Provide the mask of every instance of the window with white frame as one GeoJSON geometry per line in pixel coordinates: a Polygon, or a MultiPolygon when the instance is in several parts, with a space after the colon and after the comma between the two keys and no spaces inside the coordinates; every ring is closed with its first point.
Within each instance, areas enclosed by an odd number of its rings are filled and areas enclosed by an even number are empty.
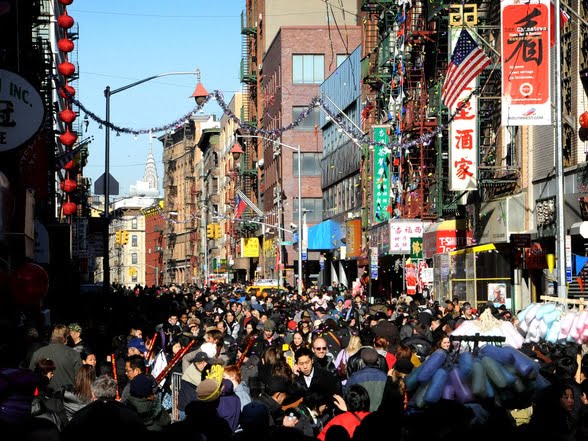
{"type": "Polygon", "coordinates": [[[293,84],[321,84],[324,80],[324,55],[300,54],[302,55],[293,55],[292,60],[293,84]]]}

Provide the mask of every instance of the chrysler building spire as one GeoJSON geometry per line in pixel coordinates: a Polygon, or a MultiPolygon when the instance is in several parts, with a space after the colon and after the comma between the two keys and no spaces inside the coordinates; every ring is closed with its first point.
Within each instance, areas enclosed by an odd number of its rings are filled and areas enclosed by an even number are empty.
{"type": "Polygon", "coordinates": [[[143,180],[149,184],[149,189],[158,189],[159,185],[156,165],[155,160],[153,154],[152,145],[152,141],[153,137],[151,131],[149,134],[149,152],[147,161],[143,180]]]}

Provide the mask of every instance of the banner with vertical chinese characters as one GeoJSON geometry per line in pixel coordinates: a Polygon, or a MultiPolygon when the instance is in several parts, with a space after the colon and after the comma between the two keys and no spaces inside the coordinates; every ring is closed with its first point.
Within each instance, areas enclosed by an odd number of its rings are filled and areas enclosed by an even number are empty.
{"type": "Polygon", "coordinates": [[[388,145],[389,141],[388,126],[375,126],[373,129],[373,138],[375,143],[381,143],[381,145],[375,144],[373,152],[373,174],[372,201],[373,199],[372,219],[374,223],[379,223],[388,220],[390,216],[390,157],[388,145]]]}
{"type": "MultiPolygon", "coordinates": [[[[449,132],[450,157],[449,158],[449,185],[451,191],[455,191],[476,190],[478,186],[478,116],[478,104],[476,96],[472,96],[469,100],[454,117],[453,121],[450,125],[449,132]]],[[[460,96],[450,109],[451,115],[455,112],[457,108],[470,94],[474,90],[477,80],[475,79],[464,90],[460,96]]],[[[451,31],[453,41],[457,38],[459,31],[452,28],[451,31]]]]}
{"type": "Polygon", "coordinates": [[[502,125],[551,125],[550,68],[550,0],[538,0],[531,3],[523,3],[516,0],[502,0],[501,5],[502,71],[502,125]]]}

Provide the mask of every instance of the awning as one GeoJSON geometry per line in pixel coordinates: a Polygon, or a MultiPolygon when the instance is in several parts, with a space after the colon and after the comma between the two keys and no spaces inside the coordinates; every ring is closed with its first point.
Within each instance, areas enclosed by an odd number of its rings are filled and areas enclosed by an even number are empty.
{"type": "Polygon", "coordinates": [[[472,232],[467,229],[467,224],[465,219],[455,219],[453,220],[447,220],[432,224],[427,228],[423,234],[423,254],[425,258],[431,258],[436,254],[441,254],[453,251],[458,248],[462,248],[472,244],[472,232]]]}
{"type": "Polygon", "coordinates": [[[450,255],[458,255],[468,253],[472,253],[483,252],[487,251],[496,250],[495,244],[491,243],[487,243],[489,244],[483,244],[456,250],[449,252],[450,255]]]}
{"type": "Polygon", "coordinates": [[[344,245],[341,240],[344,236],[344,232],[342,229],[340,224],[332,220],[327,220],[308,228],[308,250],[334,250],[344,245]]]}
{"type": "Polygon", "coordinates": [[[584,238],[588,238],[588,221],[585,221],[581,222],[573,223],[569,230],[569,234],[572,235],[579,235],[583,237],[584,238]]]}

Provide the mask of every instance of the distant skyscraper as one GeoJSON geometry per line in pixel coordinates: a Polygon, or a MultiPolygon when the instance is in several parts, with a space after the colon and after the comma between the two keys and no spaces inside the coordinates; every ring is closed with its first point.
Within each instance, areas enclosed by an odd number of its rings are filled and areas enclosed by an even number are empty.
{"type": "Polygon", "coordinates": [[[152,149],[152,140],[153,138],[151,132],[149,135],[149,152],[144,175],[143,181],[148,183],[150,189],[158,189],[159,187],[158,177],[156,165],[152,149]]]}

